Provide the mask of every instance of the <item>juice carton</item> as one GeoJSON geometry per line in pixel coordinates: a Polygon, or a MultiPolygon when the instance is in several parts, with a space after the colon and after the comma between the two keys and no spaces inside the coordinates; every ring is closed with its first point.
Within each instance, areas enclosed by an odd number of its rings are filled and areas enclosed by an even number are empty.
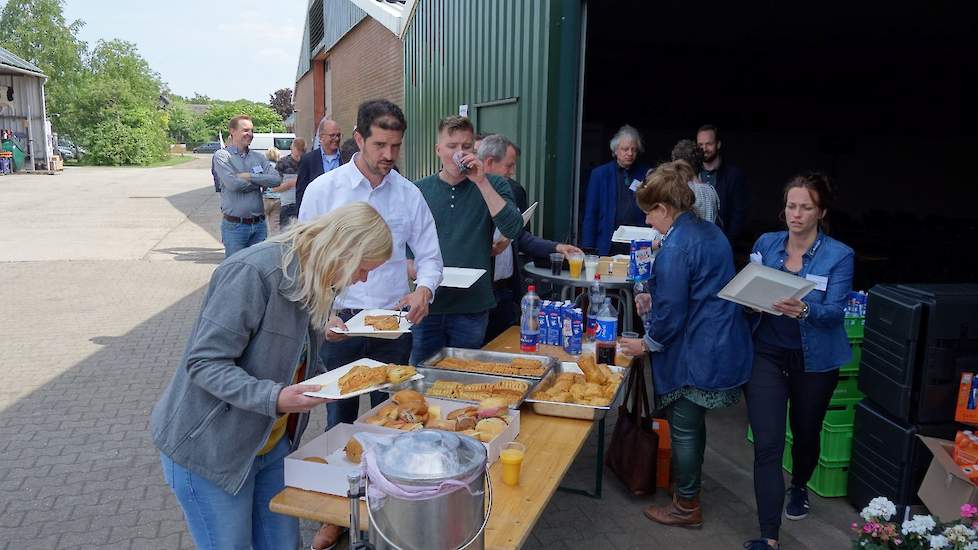
{"type": "Polygon", "coordinates": [[[971,424],[978,424],[978,378],[974,373],[964,372],[961,376],[955,415],[955,420],[959,422],[971,424]]]}

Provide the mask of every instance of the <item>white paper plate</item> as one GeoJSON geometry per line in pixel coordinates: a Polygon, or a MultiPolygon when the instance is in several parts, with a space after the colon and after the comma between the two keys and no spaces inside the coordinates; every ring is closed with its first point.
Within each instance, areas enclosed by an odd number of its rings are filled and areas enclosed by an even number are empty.
{"type": "Polygon", "coordinates": [[[660,234],[653,228],[649,227],[627,226],[619,226],[613,234],[612,238],[612,242],[628,244],[633,240],[653,240],[660,234]]]}
{"type": "Polygon", "coordinates": [[[443,270],[443,279],[440,286],[444,287],[461,288],[469,288],[487,272],[485,269],[481,269],[454,267],[445,267],[443,270]]]}
{"type": "Polygon", "coordinates": [[[790,298],[801,299],[805,296],[815,287],[815,283],[804,278],[757,263],[749,263],[718,293],[718,297],[746,306],[775,315],[783,315],[773,308],[773,302],[781,299],[790,298]]]}
{"type": "Polygon", "coordinates": [[[337,328],[330,328],[333,332],[350,336],[369,337],[387,339],[396,339],[410,331],[412,324],[405,318],[406,313],[394,310],[378,309],[372,309],[368,310],[363,310],[346,322],[348,330],[345,331],[337,328]],[[394,316],[400,314],[402,315],[399,322],[399,330],[378,330],[373,327],[364,324],[366,316],[380,316],[385,315],[394,316]]]}
{"type": "MultiPolygon", "coordinates": [[[[356,366],[378,367],[387,364],[371,359],[360,359],[331,371],[316,376],[302,382],[304,384],[316,384],[324,386],[319,392],[304,392],[305,396],[333,399],[346,399],[355,397],[376,390],[388,387],[392,384],[387,383],[362,389],[357,391],[345,394],[341,394],[339,387],[339,379],[356,366]]],[[[414,380],[423,378],[423,375],[418,374],[407,380],[414,380]]]]}

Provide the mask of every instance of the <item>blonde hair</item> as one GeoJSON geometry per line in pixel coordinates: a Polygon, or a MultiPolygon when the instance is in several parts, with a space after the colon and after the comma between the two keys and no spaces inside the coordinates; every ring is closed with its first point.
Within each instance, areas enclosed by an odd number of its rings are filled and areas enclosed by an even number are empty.
{"type": "Polygon", "coordinates": [[[641,210],[648,212],[654,209],[656,205],[661,204],[668,206],[679,212],[690,211],[695,201],[695,196],[688,184],[689,176],[694,173],[689,164],[684,161],[673,161],[660,164],[651,174],[647,175],[643,183],[636,192],[636,200],[641,210]]]}
{"type": "Polygon", "coordinates": [[[336,296],[352,283],[362,262],[385,262],[391,257],[393,246],[392,235],[386,223],[375,209],[365,202],[355,202],[336,209],[309,222],[296,224],[269,240],[283,243],[282,264],[283,275],[293,289],[288,296],[290,300],[302,303],[310,313],[312,325],[323,330],[332,315],[333,302],[336,296]],[[289,271],[294,259],[298,261],[297,269],[289,271]]]}
{"type": "Polygon", "coordinates": [[[277,162],[281,158],[281,154],[279,150],[273,146],[266,151],[266,158],[271,162],[277,162]]]}

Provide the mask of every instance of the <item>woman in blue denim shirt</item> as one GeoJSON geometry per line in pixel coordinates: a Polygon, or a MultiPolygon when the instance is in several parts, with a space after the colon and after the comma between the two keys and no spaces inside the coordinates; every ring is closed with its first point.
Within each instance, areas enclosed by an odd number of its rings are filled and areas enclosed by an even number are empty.
{"type": "MultiPolygon", "coordinates": [[[[649,519],[667,525],[700,527],[703,521],[699,500],[702,466],[705,448],[705,417],[708,410],[729,406],[737,402],[741,386],[749,379],[752,355],[748,321],[739,305],[718,298],[717,294],[734,276],[732,252],[728,240],[716,225],[701,219],[691,211],[696,197],[687,184],[689,167],[683,160],[663,164],[651,174],[637,192],[638,204],[646,214],[646,222],[665,235],[653,266],[650,289],[652,308],[647,317],[645,338],[622,340],[623,351],[631,355],[647,352],[651,355],[656,408],[665,408],[670,425],[675,490],[672,503],[665,506],[651,506],[643,512],[649,519]]],[[[647,309],[650,296],[646,294],[637,299],[640,309],[647,309]]]]}
{"type": "Polygon", "coordinates": [[[754,360],[752,376],[745,389],[749,418],[755,440],[754,483],[761,537],[744,545],[753,550],[777,549],[782,507],[785,499],[784,480],[781,465],[785,441],[785,421],[787,405],[790,400],[790,423],[793,435],[793,470],[785,516],[793,521],[803,519],[810,509],[806,486],[818,462],[822,423],[838,379],[838,368],[849,361],[851,352],[844,328],[844,309],[852,284],[854,256],[852,249],[824,234],[825,218],[832,204],[832,191],[827,176],[814,172],[794,177],[785,188],[783,217],[789,230],[761,235],[752,249],[751,261],[804,277],[817,285],[803,300],[783,299],[773,305],[782,315],[756,314],[753,320],[754,360]]]}

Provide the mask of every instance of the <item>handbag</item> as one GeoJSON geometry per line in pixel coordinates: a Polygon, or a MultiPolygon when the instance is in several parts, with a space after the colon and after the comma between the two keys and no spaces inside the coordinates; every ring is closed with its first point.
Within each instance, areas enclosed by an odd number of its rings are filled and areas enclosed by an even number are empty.
{"type": "Polygon", "coordinates": [[[640,496],[654,494],[656,487],[659,434],[653,429],[653,418],[641,361],[637,361],[629,370],[624,400],[618,411],[618,417],[606,455],[606,463],[633,495],[640,496]]]}

